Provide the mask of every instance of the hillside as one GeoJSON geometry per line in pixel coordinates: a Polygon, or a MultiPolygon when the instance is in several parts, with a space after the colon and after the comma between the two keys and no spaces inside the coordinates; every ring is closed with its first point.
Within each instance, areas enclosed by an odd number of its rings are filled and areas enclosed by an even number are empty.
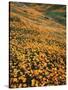
{"type": "Polygon", "coordinates": [[[35,4],[30,3],[10,2],[10,15],[9,20],[10,26],[9,24],[10,30],[9,29],[10,35],[10,56],[10,62],[9,60],[10,70],[9,69],[10,76],[9,85],[11,88],[22,87],[34,87],[39,86],[56,85],[62,85],[66,84],[66,22],[66,7],[63,5],[53,5],[39,4],[33,3],[35,4]]]}

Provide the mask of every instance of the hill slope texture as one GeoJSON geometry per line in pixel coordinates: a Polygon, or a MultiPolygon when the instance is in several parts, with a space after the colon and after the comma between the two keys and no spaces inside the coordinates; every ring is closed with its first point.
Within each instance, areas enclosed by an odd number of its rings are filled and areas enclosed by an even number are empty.
{"type": "Polygon", "coordinates": [[[66,83],[66,6],[62,5],[54,5],[34,3],[30,3],[14,2],[10,2],[9,5],[9,15],[10,13],[9,22],[9,49],[10,47],[9,54],[9,75],[9,87],[12,88],[33,87],[37,87],[55,85],[65,85],[66,83]]]}

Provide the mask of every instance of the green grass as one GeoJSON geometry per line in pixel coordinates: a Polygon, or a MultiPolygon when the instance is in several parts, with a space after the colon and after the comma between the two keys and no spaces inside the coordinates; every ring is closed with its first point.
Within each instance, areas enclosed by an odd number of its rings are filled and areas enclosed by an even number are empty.
{"type": "Polygon", "coordinates": [[[48,12],[45,14],[49,17],[50,17],[59,23],[63,25],[66,25],[66,13],[64,12],[48,12]]]}

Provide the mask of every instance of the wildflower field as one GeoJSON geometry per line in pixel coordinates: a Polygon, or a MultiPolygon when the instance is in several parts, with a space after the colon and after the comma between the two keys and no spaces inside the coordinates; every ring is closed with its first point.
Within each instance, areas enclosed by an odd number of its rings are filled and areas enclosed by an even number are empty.
{"type": "Polygon", "coordinates": [[[59,85],[65,85],[66,83],[66,6],[64,5],[51,5],[47,4],[31,3],[14,2],[10,2],[9,5],[9,87],[12,88],[32,87],[50,86],[59,85]]]}

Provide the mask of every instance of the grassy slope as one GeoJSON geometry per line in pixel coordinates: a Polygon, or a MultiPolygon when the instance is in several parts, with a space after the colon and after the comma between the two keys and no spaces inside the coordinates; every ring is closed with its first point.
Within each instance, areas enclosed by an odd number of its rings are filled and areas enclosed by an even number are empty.
{"type": "MultiPolygon", "coordinates": [[[[20,72],[21,72],[21,69],[24,69],[26,73],[27,71],[31,79],[31,83],[30,81],[28,86],[28,84],[27,79],[28,81],[28,76],[26,81],[27,83],[25,86],[24,85],[24,84],[19,87],[35,86],[55,85],[60,84],[65,84],[65,62],[66,64],[65,57],[66,59],[65,52],[66,45],[65,40],[66,39],[65,32],[65,21],[64,23],[65,18],[64,14],[65,10],[64,11],[64,6],[58,8],[60,8],[60,11],[58,11],[59,9],[54,8],[52,8],[56,6],[54,6],[48,5],[48,9],[46,5],[39,5],[35,4],[34,7],[32,5],[17,3],[11,3],[10,6],[10,57],[10,62],[12,63],[15,62],[15,64],[18,60],[18,65],[17,65],[20,72]],[[36,80],[37,84],[33,84],[33,75],[36,76],[38,75],[40,78],[39,69],[40,71],[40,72],[46,76],[46,77],[46,82],[44,82],[43,77],[39,80],[42,80],[42,84],[41,82],[36,80]],[[46,62],[47,66],[46,70],[44,69],[45,65],[46,62]],[[54,19],[57,18],[58,18],[59,23],[54,19]],[[34,64],[33,64],[34,62],[36,66],[32,67],[34,64]],[[46,72],[48,72],[48,76],[47,77],[46,74],[46,72]],[[51,75],[53,75],[52,79],[51,80],[51,75]],[[59,18],[61,15],[61,21],[59,18]],[[37,62],[41,64],[39,64],[37,66],[37,62]],[[34,67],[38,67],[36,68],[38,69],[34,69],[34,67]],[[28,64],[29,65],[29,66],[28,69],[27,68],[28,64]],[[49,73],[49,69],[50,71],[52,73],[49,73]],[[56,73],[55,75],[55,71],[56,69],[56,73]],[[56,81],[55,83],[55,79],[56,77],[56,81]],[[33,73],[36,72],[37,70],[37,73],[33,73]],[[50,65],[50,66],[47,65],[51,64],[50,65]],[[48,67],[52,66],[51,67],[51,68],[48,67]],[[46,7],[45,9],[43,8],[46,7]],[[60,12],[61,11],[62,9],[62,12],[60,12]],[[42,65],[43,62],[43,67],[42,65]],[[51,11],[50,9],[51,7],[51,11]],[[60,13],[64,13],[62,14],[60,13]],[[26,62],[26,66],[25,64],[26,62]],[[61,66],[61,70],[60,68],[61,66]],[[25,70],[26,68],[27,70],[25,70]],[[58,76],[57,74],[58,72],[58,76]],[[32,64],[30,65],[29,64],[32,64]]],[[[10,77],[10,82],[11,86],[9,87],[18,87],[18,85],[16,84],[13,85],[12,83],[14,82],[14,78],[13,78],[15,73],[12,67],[13,66],[11,63],[10,69],[11,70],[10,77]]],[[[27,76],[23,73],[22,75],[22,79],[23,78],[27,76]],[[23,76],[24,74],[25,76],[23,76]]],[[[18,84],[20,83],[19,80],[17,80],[18,84]]],[[[16,68],[17,70],[17,68],[14,64],[14,68],[16,68]]]]}

